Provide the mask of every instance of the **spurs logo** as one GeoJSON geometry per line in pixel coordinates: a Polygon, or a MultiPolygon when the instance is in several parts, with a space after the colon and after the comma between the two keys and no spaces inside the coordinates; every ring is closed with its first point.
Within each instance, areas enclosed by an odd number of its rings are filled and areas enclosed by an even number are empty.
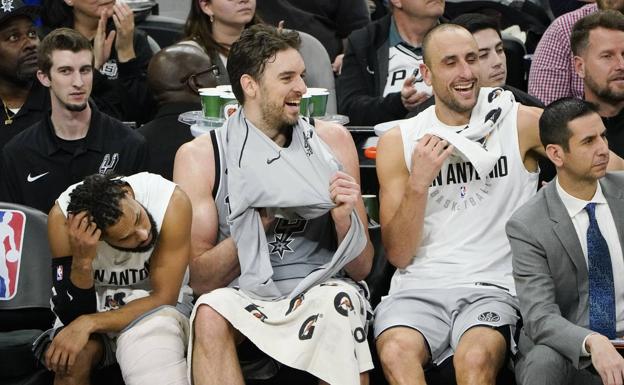
{"type": "Polygon", "coordinates": [[[99,173],[101,174],[105,174],[110,171],[114,170],[115,167],[118,162],[119,158],[119,154],[114,152],[111,156],[111,154],[106,154],[104,157],[99,169],[99,173]]]}
{"type": "Polygon", "coordinates": [[[1,7],[4,12],[9,12],[13,11],[14,7],[13,6],[13,0],[2,0],[1,7]]]}

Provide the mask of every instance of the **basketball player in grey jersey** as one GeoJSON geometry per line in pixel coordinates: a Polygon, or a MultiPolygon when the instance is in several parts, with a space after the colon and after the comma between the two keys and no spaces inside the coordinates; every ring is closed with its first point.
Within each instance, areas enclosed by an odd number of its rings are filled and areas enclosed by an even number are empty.
{"type": "MultiPolygon", "coordinates": [[[[203,135],[182,146],[175,157],[174,180],[189,194],[193,207],[193,221],[191,234],[192,254],[190,266],[191,286],[198,295],[229,285],[241,273],[235,242],[230,236],[226,220],[228,207],[224,165],[223,146],[209,135],[203,135]]],[[[367,218],[360,194],[358,158],[352,138],[344,127],[334,124],[316,121],[315,131],[331,150],[343,167],[327,185],[337,206],[322,217],[307,222],[287,223],[270,217],[260,209],[262,222],[266,231],[274,274],[273,279],[280,290],[287,290],[298,282],[300,277],[326,261],[336,248],[336,242],[327,239],[341,239],[346,232],[345,221],[354,209],[360,218],[367,218]],[[300,266],[291,270],[286,266],[293,256],[300,266]]],[[[268,60],[259,53],[249,61],[264,64],[254,76],[245,74],[231,81],[243,94],[242,106],[246,119],[281,147],[287,148],[293,124],[298,120],[300,100],[306,89],[303,79],[305,68],[300,55],[293,47],[275,49],[268,60]]],[[[209,306],[201,305],[197,311],[194,326],[195,337],[192,352],[192,376],[195,384],[244,384],[236,349],[243,337],[229,322],[209,306]]],[[[371,268],[373,250],[370,241],[358,257],[345,266],[346,274],[355,281],[364,279],[371,268]]],[[[367,373],[361,373],[361,383],[368,383],[367,373]]],[[[230,57],[228,69],[233,61],[230,57]]]]}

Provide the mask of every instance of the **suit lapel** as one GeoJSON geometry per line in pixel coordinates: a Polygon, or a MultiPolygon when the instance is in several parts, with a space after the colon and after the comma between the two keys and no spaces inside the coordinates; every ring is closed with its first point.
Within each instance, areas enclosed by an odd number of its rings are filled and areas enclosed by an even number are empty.
{"type": "Polygon", "coordinates": [[[583,255],[582,248],[575,229],[570,217],[557,192],[555,181],[553,181],[544,187],[546,200],[550,217],[555,222],[553,229],[578,272],[579,282],[586,282],[588,278],[587,264],[583,255]]]}
{"type": "Polygon", "coordinates": [[[621,247],[624,247],[624,226],[620,218],[624,218],[624,197],[621,189],[616,184],[612,183],[608,175],[600,181],[603,193],[607,201],[614,220],[621,247]]]}

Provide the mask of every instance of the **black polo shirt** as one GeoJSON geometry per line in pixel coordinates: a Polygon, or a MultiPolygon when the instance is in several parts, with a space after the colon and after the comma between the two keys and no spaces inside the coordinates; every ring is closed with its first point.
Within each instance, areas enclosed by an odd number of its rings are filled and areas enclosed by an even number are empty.
{"type": "Polygon", "coordinates": [[[620,157],[624,158],[624,108],[618,114],[612,117],[602,117],[603,122],[606,128],[606,135],[608,142],[609,147],[611,151],[612,151],[620,157]]]}
{"type": "Polygon", "coordinates": [[[11,116],[12,124],[4,124],[8,118],[5,109],[0,107],[0,149],[16,135],[32,125],[42,119],[45,113],[49,111],[50,107],[50,102],[49,89],[44,87],[36,78],[32,84],[30,91],[24,104],[16,114],[11,116]]]}
{"type": "Polygon", "coordinates": [[[92,111],[90,126],[85,138],[74,141],[65,141],[56,136],[49,113],[40,121],[14,137],[2,150],[2,162],[0,172],[0,200],[18,203],[33,207],[47,213],[51,208],[60,194],[69,186],[82,180],[90,174],[112,172],[122,175],[129,175],[147,170],[147,151],[145,138],[125,126],[119,121],[98,111],[94,104],[90,103],[92,111]]]}
{"type": "Polygon", "coordinates": [[[181,145],[194,139],[190,131],[190,126],[184,123],[178,121],[179,115],[184,112],[197,110],[201,110],[201,105],[197,103],[176,102],[166,104],[160,107],[156,116],[153,120],[139,128],[138,131],[146,138],[149,154],[149,163],[148,172],[159,174],[167,179],[172,180],[174,160],[176,152],[181,145]]]}

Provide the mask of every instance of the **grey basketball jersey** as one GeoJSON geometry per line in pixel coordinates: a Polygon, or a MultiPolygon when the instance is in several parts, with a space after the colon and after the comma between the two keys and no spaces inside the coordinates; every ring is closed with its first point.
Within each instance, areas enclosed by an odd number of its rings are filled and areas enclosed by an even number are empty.
{"type": "MultiPolygon", "coordinates": [[[[276,219],[267,233],[267,238],[271,261],[274,273],[272,278],[282,294],[288,294],[298,283],[302,279],[315,269],[330,261],[337,247],[337,242],[335,229],[329,212],[323,216],[310,220],[298,220],[290,221],[282,219],[276,219]]],[[[231,236],[227,219],[230,212],[228,203],[227,172],[223,153],[224,147],[215,131],[210,131],[215,157],[215,178],[213,190],[213,194],[218,214],[219,225],[217,243],[231,236]]]]}

